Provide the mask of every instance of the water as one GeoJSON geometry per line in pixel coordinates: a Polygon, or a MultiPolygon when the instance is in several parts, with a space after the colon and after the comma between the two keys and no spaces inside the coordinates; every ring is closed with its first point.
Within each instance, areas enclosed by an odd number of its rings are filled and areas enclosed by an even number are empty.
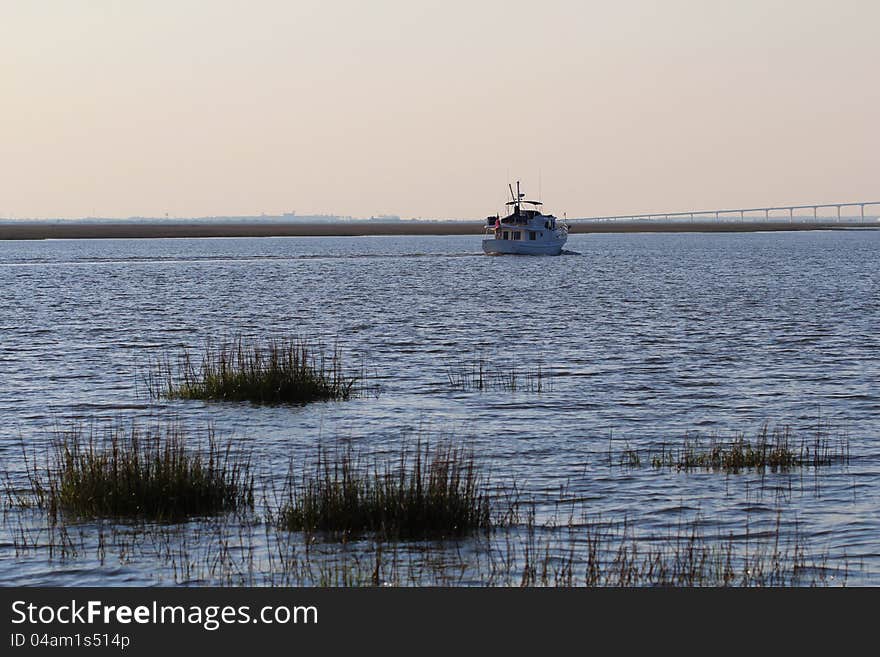
{"type": "MultiPolygon", "coordinates": [[[[40,453],[52,429],[69,423],[173,415],[191,426],[206,426],[254,450],[265,480],[283,479],[292,457],[302,460],[321,444],[342,439],[374,452],[390,451],[412,435],[450,436],[472,445],[498,485],[513,482],[549,510],[562,493],[591,515],[626,519],[642,535],[661,533],[698,513],[709,533],[741,532],[745,522],[769,522],[781,515],[815,552],[848,564],[850,583],[880,585],[880,346],[879,231],[792,233],[573,235],[563,257],[483,257],[477,237],[400,237],[0,242],[0,456],[16,481],[22,471],[21,444],[40,453]],[[380,387],[380,396],[294,408],[191,402],[153,403],[141,379],[155,356],[231,336],[281,335],[316,336],[329,346],[337,341],[354,367],[363,363],[380,387]],[[679,444],[685,432],[754,433],[765,423],[790,425],[797,436],[810,436],[821,419],[849,437],[850,462],[780,474],[722,474],[619,467],[616,454],[627,446],[646,454],[664,444],[679,444]],[[497,367],[541,368],[550,389],[542,392],[462,391],[449,388],[447,369],[481,356],[497,367]]],[[[87,549],[73,559],[49,558],[45,550],[20,551],[10,521],[0,531],[0,581],[23,584],[147,584],[162,566],[146,557],[102,565],[87,549]]]]}

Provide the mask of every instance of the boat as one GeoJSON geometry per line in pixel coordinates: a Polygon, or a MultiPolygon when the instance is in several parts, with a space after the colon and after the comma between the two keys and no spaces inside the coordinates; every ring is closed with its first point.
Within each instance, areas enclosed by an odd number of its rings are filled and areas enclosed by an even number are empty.
{"type": "Polygon", "coordinates": [[[512,199],[505,204],[510,208],[510,214],[502,218],[498,215],[487,217],[482,244],[484,253],[493,255],[506,254],[533,255],[560,255],[567,239],[569,228],[565,221],[559,221],[554,215],[542,214],[542,201],[525,200],[525,194],[520,191],[520,182],[517,181],[515,194],[512,185],[508,185],[512,199]]]}

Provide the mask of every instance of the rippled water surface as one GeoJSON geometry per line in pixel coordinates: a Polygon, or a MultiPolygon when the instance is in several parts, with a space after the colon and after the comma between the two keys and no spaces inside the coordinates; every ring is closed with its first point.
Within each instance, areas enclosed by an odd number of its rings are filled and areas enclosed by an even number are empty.
{"type": "MultiPolygon", "coordinates": [[[[472,445],[496,483],[512,482],[535,499],[574,498],[592,515],[627,519],[640,532],[665,532],[687,514],[699,513],[710,532],[741,531],[748,518],[784,517],[815,551],[848,563],[850,583],[880,584],[880,289],[877,269],[880,231],[794,233],[574,235],[561,258],[487,257],[479,253],[479,237],[398,237],[0,242],[0,453],[13,481],[22,471],[22,445],[39,453],[52,429],[72,423],[169,414],[251,446],[267,479],[284,477],[291,459],[312,453],[323,442],[347,439],[370,451],[390,450],[412,435],[447,435],[472,445]],[[152,358],[227,337],[281,335],[318,336],[327,346],[337,342],[354,368],[363,365],[380,389],[379,396],[296,408],[190,402],[154,403],[145,392],[142,378],[152,358]],[[686,432],[754,434],[764,423],[790,425],[795,435],[809,437],[821,419],[849,440],[850,461],[783,474],[725,474],[618,466],[616,453],[628,448],[647,455],[663,444],[679,444],[686,432]],[[463,391],[450,388],[448,370],[481,357],[496,368],[542,369],[544,392],[463,391]]],[[[91,557],[62,561],[16,547],[13,522],[0,529],[0,580],[24,584],[152,583],[151,562],[99,563],[91,557]]]]}

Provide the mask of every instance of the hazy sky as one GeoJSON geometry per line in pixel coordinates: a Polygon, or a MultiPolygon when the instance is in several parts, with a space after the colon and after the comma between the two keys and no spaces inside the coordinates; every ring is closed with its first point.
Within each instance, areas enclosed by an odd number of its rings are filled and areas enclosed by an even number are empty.
{"type": "Polygon", "coordinates": [[[284,212],[479,218],[497,210],[509,179],[520,178],[536,196],[539,176],[547,209],[570,217],[613,213],[829,201],[878,200],[880,193],[880,3],[876,0],[612,0],[592,1],[249,0],[0,0],[0,217],[258,214],[284,212]]]}

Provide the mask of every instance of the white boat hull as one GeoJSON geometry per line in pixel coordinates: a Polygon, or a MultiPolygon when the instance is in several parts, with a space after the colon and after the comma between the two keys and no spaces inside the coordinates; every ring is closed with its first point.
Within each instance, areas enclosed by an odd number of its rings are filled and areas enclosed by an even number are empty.
{"type": "Polygon", "coordinates": [[[563,247],[566,241],[566,237],[559,239],[535,241],[527,240],[507,240],[491,238],[484,239],[482,243],[484,253],[494,255],[507,254],[530,255],[560,255],[563,247]]]}

